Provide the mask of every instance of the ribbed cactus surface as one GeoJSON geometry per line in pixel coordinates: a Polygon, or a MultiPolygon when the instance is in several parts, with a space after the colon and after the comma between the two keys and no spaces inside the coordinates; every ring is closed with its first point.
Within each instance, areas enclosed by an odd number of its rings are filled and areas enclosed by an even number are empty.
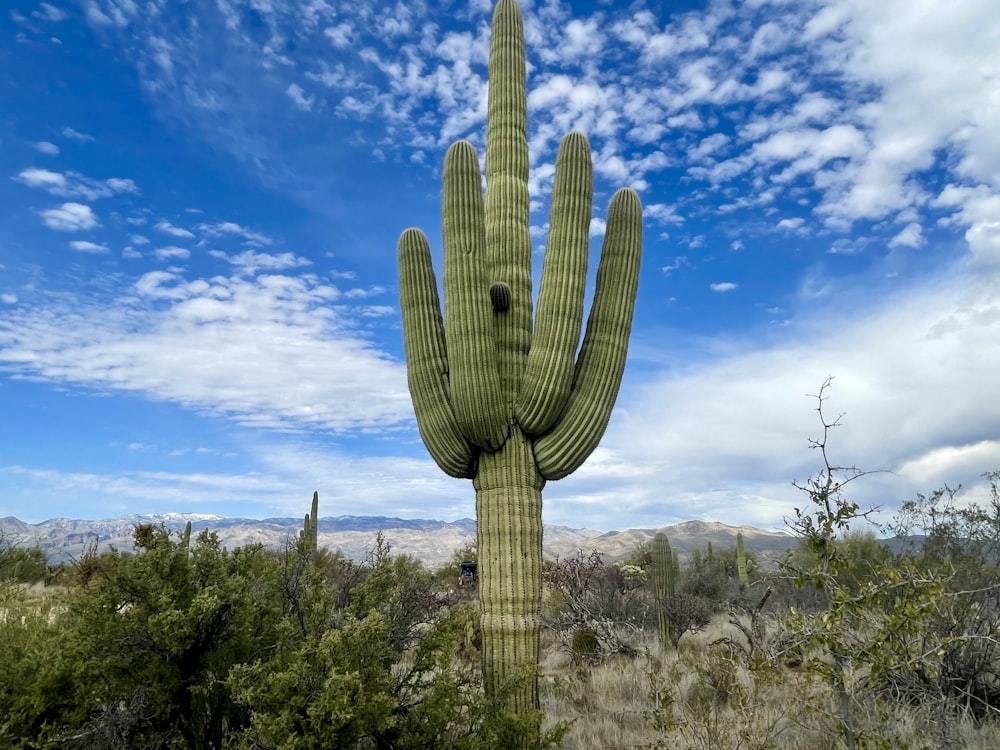
{"type": "Polygon", "coordinates": [[[316,552],[318,548],[318,491],[314,491],[312,500],[310,513],[304,516],[303,530],[300,535],[302,549],[307,552],[316,552]]]}
{"type": "MultiPolygon", "coordinates": [[[[483,637],[483,666],[487,689],[495,696],[506,679],[537,668],[542,556],[541,492],[546,480],[560,479],[578,468],[598,444],[610,417],[622,377],[635,300],[641,251],[642,215],[639,197],[630,189],[618,190],[611,202],[593,302],[581,344],[592,200],[592,163],[587,139],[578,132],[565,136],[558,151],[545,259],[536,310],[532,311],[525,56],[522,19],[516,0],[500,0],[494,11],[490,49],[485,198],[477,154],[470,142],[458,141],[446,153],[443,174],[444,303],[443,316],[428,241],[420,229],[405,229],[399,240],[400,291],[409,386],[421,436],[436,464],[451,477],[472,478],[476,491],[479,591],[483,637]]],[[[512,698],[515,709],[538,707],[537,680],[512,698]]]]}
{"type": "Polygon", "coordinates": [[[738,531],[736,539],[736,563],[739,586],[741,593],[745,593],[749,585],[749,581],[743,535],[738,531]]]}
{"type": "Polygon", "coordinates": [[[654,538],[651,551],[652,561],[652,576],[654,585],[655,603],[657,615],[658,632],[661,649],[667,650],[673,642],[670,623],[667,613],[667,606],[676,593],[676,579],[677,567],[675,553],[671,548],[668,538],[664,533],[660,532],[654,538]]]}

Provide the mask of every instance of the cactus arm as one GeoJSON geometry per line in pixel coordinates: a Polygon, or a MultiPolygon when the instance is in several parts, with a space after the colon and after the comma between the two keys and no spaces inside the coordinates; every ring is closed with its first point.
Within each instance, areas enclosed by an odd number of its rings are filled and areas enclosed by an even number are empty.
{"type": "Polygon", "coordinates": [[[570,133],[562,140],[557,157],[550,218],[550,228],[536,313],[534,333],[515,414],[523,430],[530,435],[540,435],[552,426],[562,412],[571,392],[575,357],[582,323],[588,254],[592,188],[592,166],[589,145],[581,133],[570,133]]]}
{"type": "Polygon", "coordinates": [[[511,291],[510,311],[495,317],[498,364],[503,398],[512,406],[520,390],[520,382],[531,343],[531,243],[529,231],[529,219],[526,70],[523,25],[520,10],[515,0],[500,0],[494,10],[489,65],[488,117],[486,153],[486,187],[485,210],[486,242],[491,264],[492,280],[507,284],[511,291]]]}
{"type": "Polygon", "coordinates": [[[573,389],[564,412],[551,431],[535,440],[535,454],[539,470],[546,479],[560,479],[577,469],[596,447],[608,423],[620,385],[624,368],[637,288],[642,241],[642,208],[637,194],[630,189],[620,189],[613,197],[609,207],[607,227],[598,271],[595,296],[581,350],[576,362],[573,389]]]}
{"type": "Polygon", "coordinates": [[[448,475],[459,478],[471,478],[475,472],[475,451],[460,431],[451,401],[445,334],[435,276],[432,268],[429,245],[423,233],[416,229],[407,229],[400,237],[398,247],[401,305],[409,389],[422,439],[435,462],[448,475]]]}
{"type": "Polygon", "coordinates": [[[443,232],[444,242],[445,332],[452,398],[458,425],[467,439],[486,451],[495,451],[504,443],[508,429],[507,410],[501,393],[497,367],[497,349],[493,331],[494,317],[489,294],[490,281],[488,257],[485,252],[486,244],[480,169],[474,148],[465,140],[451,145],[446,155],[443,173],[443,232]]]}

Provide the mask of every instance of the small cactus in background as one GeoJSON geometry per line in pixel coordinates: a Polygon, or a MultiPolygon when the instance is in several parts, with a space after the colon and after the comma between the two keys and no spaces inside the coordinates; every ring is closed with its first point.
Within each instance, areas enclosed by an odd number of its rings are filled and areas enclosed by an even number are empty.
{"type": "Polygon", "coordinates": [[[743,536],[739,531],[736,538],[736,564],[740,590],[741,594],[746,593],[749,585],[749,582],[743,536]]]}
{"type": "Polygon", "coordinates": [[[667,613],[667,608],[670,601],[676,594],[676,580],[677,564],[675,558],[675,553],[671,548],[667,536],[661,532],[656,534],[652,546],[652,567],[659,638],[662,650],[667,650],[673,642],[670,622],[667,613]]]}
{"type": "Polygon", "coordinates": [[[192,524],[190,520],[186,524],[180,543],[180,547],[186,551],[190,550],[190,544],[192,528],[192,524]]]}
{"type": "Polygon", "coordinates": [[[303,529],[300,533],[300,540],[303,550],[307,552],[316,552],[318,548],[318,491],[314,491],[310,513],[305,515],[304,520],[303,529]]]}
{"type": "MultiPolygon", "coordinates": [[[[593,170],[587,138],[572,132],[562,140],[557,154],[548,240],[536,310],[532,316],[531,242],[529,220],[526,70],[523,23],[516,0],[499,0],[494,13],[490,45],[484,199],[478,157],[472,145],[462,140],[449,147],[443,166],[444,312],[443,316],[427,238],[420,229],[405,229],[398,242],[401,306],[409,386],[420,435],[436,464],[451,477],[472,479],[476,492],[478,567],[484,679],[488,695],[498,698],[510,679],[538,670],[542,558],[541,492],[546,481],[560,479],[575,471],[597,446],[609,420],[622,378],[635,301],[642,241],[642,209],[635,191],[620,189],[611,200],[593,302],[580,346],[589,245],[593,170]]],[[[537,677],[506,699],[515,712],[532,712],[539,707],[537,677]]]]}

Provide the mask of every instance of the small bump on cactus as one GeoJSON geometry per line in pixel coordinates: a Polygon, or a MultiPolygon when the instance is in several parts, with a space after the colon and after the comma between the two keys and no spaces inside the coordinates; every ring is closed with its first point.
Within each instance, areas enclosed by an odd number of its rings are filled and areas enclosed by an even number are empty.
{"type": "Polygon", "coordinates": [[[509,286],[501,282],[494,282],[490,287],[489,293],[493,309],[495,313],[504,313],[510,308],[511,292],[509,286]]]}

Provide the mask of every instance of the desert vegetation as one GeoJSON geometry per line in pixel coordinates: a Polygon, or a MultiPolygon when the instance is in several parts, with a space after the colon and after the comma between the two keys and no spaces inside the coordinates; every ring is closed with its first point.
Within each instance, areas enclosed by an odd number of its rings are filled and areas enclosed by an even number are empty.
{"type": "Polygon", "coordinates": [[[15,748],[496,748],[520,744],[556,748],[988,748],[1000,746],[1000,570],[1000,472],[986,476],[991,490],[987,503],[965,503],[959,490],[946,487],[908,501],[888,524],[892,545],[860,527],[862,512],[845,494],[862,472],[837,468],[826,457],[827,423],[819,441],[822,470],[803,487],[806,502],[789,521],[800,536],[780,565],[761,564],[750,550],[704,548],[679,560],[660,539],[635,549],[630,559],[613,565],[586,551],[544,564],[540,674],[513,675],[499,691],[521,691],[519,680],[539,683],[542,712],[529,716],[483,689],[479,609],[473,589],[456,585],[458,563],[474,551],[457,550],[453,563],[436,570],[392,551],[379,536],[362,562],[315,546],[308,530],[278,548],[223,549],[213,533],[177,534],[155,526],[136,526],[133,550],[85,555],[68,566],[48,567],[39,553],[3,540],[0,553],[0,746],[15,748]]]}

